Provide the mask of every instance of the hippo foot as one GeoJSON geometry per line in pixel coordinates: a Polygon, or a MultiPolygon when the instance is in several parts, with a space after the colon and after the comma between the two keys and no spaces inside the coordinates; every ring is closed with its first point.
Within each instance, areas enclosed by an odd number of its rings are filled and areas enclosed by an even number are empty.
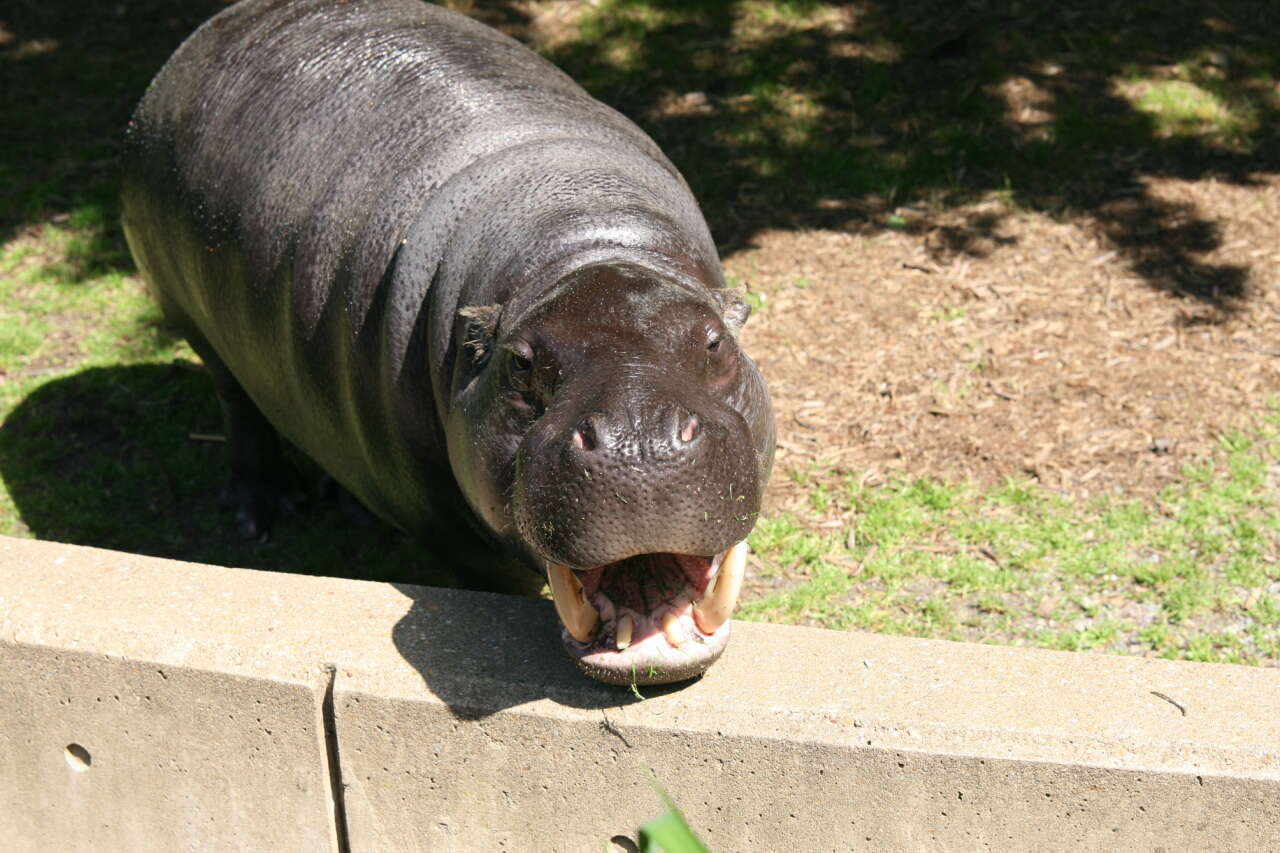
{"type": "Polygon", "coordinates": [[[301,502],[288,486],[284,477],[273,479],[264,479],[233,478],[222,491],[218,502],[222,508],[234,512],[236,531],[242,538],[264,543],[269,540],[271,526],[277,518],[287,515],[299,515],[301,502]]]}
{"type": "Polygon", "coordinates": [[[548,566],[549,584],[564,628],[562,639],[566,649],[584,673],[607,683],[622,685],[654,685],[686,680],[700,675],[718,658],[728,643],[732,613],[742,587],[748,546],[744,541],[713,557],[676,554],[647,554],[581,572],[554,563],[548,566]]]}

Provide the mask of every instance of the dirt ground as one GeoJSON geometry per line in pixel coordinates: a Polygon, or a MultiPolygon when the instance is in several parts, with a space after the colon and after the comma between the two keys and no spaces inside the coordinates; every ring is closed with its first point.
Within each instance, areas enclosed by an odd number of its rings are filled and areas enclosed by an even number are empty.
{"type": "MultiPolygon", "coordinates": [[[[1217,225],[1213,249],[1193,255],[1204,267],[1244,271],[1244,293],[1226,306],[1152,287],[1091,219],[1024,214],[997,200],[949,215],[960,218],[988,213],[1000,224],[978,245],[948,248],[946,215],[930,214],[931,228],[866,236],[842,231],[777,231],[763,234],[752,247],[726,258],[726,269],[766,300],[747,330],[745,343],[770,383],[778,416],[779,450],[767,511],[789,510],[807,516],[806,492],[787,473],[810,470],[821,478],[853,473],[870,485],[893,475],[992,482],[1029,477],[1055,490],[1084,497],[1104,491],[1149,498],[1212,451],[1219,436],[1256,418],[1280,385],[1280,284],[1274,271],[1280,256],[1280,178],[1259,174],[1254,186],[1158,179],[1145,184],[1145,195],[1217,225]]],[[[898,211],[908,225],[920,211],[898,211]]]]}

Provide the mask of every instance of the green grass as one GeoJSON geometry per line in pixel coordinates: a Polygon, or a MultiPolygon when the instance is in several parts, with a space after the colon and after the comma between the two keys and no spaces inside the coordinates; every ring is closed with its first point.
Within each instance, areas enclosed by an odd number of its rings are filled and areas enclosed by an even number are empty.
{"type": "Polygon", "coordinates": [[[1116,497],[1073,500],[1026,481],[989,488],[919,479],[866,489],[850,474],[839,494],[808,479],[815,517],[852,517],[845,530],[811,529],[793,515],[763,519],[749,540],[764,565],[789,569],[770,577],[772,591],[742,607],[743,615],[752,619],[1076,650],[1101,650],[1242,663],[1280,663],[1280,505],[1275,474],[1280,470],[1280,418],[1273,407],[1254,433],[1223,436],[1220,455],[1210,463],[1186,470],[1184,484],[1166,489],[1150,503],[1116,497]]]}
{"type": "Polygon", "coordinates": [[[1158,133],[1169,135],[1198,136],[1207,132],[1225,140],[1240,136],[1247,132],[1249,122],[1211,92],[1190,82],[1179,80],[1166,80],[1143,85],[1134,105],[1142,112],[1153,116],[1158,133]]]}
{"type": "Polygon", "coordinates": [[[659,789],[659,793],[666,807],[662,814],[644,824],[638,834],[640,853],[708,853],[708,851],[689,826],[681,811],[667,794],[659,789]]]}

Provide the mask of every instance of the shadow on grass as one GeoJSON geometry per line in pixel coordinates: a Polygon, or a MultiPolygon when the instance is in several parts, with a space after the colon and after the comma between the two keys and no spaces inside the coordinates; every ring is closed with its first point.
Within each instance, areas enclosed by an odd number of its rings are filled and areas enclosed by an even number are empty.
{"type": "MultiPolygon", "coordinates": [[[[218,497],[227,473],[226,447],[220,442],[190,439],[191,435],[221,434],[222,428],[211,382],[201,368],[183,361],[170,364],[87,369],[40,385],[11,412],[0,430],[0,473],[26,528],[37,538],[214,564],[361,579],[454,586],[459,579],[402,533],[372,520],[360,523],[346,516],[337,501],[312,500],[301,515],[279,519],[267,543],[247,542],[234,534],[231,516],[218,510],[218,497]]],[[[295,454],[301,488],[317,481],[319,472],[295,454]]]]}
{"type": "Polygon", "coordinates": [[[0,116],[0,199],[0,244],[36,223],[66,224],[88,235],[69,259],[72,281],[80,281],[106,270],[132,267],[118,223],[119,158],[125,126],[147,84],[175,48],[198,24],[226,5],[216,0],[177,3],[149,0],[85,4],[66,0],[10,0],[0,12],[0,116]]]}
{"type": "MultiPolygon", "coordinates": [[[[867,233],[891,226],[919,233],[936,254],[987,252],[1002,220],[999,215],[941,216],[947,210],[1000,190],[1026,209],[1089,219],[1148,284],[1227,309],[1247,297],[1248,270],[1204,259],[1222,243],[1219,225],[1192,206],[1157,199],[1145,181],[1163,176],[1247,184],[1254,173],[1280,170],[1280,100],[1274,86],[1280,71],[1280,5],[1249,0],[1052,3],[1047,0],[912,0],[825,4],[801,0],[604,0],[557,26],[554,11],[534,24],[523,2],[454,3],[526,40],[542,39],[546,54],[598,96],[634,118],[651,133],[688,177],[726,254],[745,247],[764,229],[843,228],[867,233]]],[[[94,235],[75,264],[84,271],[130,265],[117,227],[117,161],[123,127],[147,83],[180,41],[224,2],[14,0],[0,21],[0,197],[0,242],[34,223],[80,218],[94,235]]]]}
{"type": "Polygon", "coordinates": [[[1207,179],[1249,185],[1256,173],[1280,170],[1280,101],[1274,82],[1280,71],[1280,5],[1230,0],[1208,6],[1191,0],[1058,3],[1041,0],[972,0],[962,3],[910,0],[825,4],[796,0],[761,3],[742,1],[613,0],[555,28],[520,15],[521,3],[477,4],[477,15],[522,36],[548,39],[547,55],[599,97],[634,118],[657,140],[687,176],[725,253],[745,247],[764,229],[840,228],[869,233],[891,226],[920,234],[936,255],[989,252],[1002,216],[974,212],[957,221],[945,211],[1000,191],[1024,209],[1089,220],[1148,285],[1228,310],[1247,297],[1248,269],[1204,258],[1222,243],[1219,225],[1194,207],[1159,199],[1146,186],[1149,178],[1207,179]]]}

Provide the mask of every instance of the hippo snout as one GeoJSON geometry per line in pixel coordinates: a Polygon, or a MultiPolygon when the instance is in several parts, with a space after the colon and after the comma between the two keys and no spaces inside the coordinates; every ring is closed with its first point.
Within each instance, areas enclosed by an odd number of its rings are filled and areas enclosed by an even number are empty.
{"type": "Polygon", "coordinates": [[[576,418],[548,418],[534,430],[518,454],[513,509],[519,534],[549,561],[583,570],[642,554],[661,552],[716,555],[746,536],[755,521],[760,499],[757,462],[750,433],[741,415],[726,406],[694,406],[640,400],[627,406],[593,407],[576,418]]]}
{"type": "Polygon", "coordinates": [[[564,628],[563,642],[580,667],[595,678],[612,683],[659,683],[692,677],[704,671],[724,650],[744,571],[747,536],[757,517],[761,488],[755,445],[744,417],[729,406],[706,400],[694,404],[640,394],[621,400],[613,393],[611,405],[594,405],[563,415],[550,411],[528,435],[518,454],[512,511],[520,534],[544,558],[553,597],[564,628]]]}

